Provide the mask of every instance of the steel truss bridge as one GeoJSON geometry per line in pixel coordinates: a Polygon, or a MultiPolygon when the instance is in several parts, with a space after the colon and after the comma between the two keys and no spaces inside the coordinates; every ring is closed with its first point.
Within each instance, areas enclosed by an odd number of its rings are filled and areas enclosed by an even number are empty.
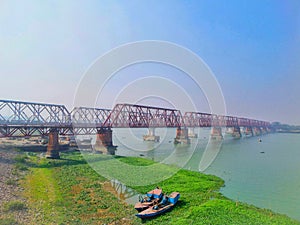
{"type": "Polygon", "coordinates": [[[111,109],[106,109],[82,107],[76,107],[70,111],[63,105],[50,104],[4,100],[0,100],[0,137],[18,137],[41,136],[47,136],[51,131],[55,130],[61,135],[86,135],[99,133],[99,130],[114,128],[154,128],[167,127],[171,128],[206,127],[243,127],[256,128],[266,130],[270,129],[270,123],[268,122],[245,118],[223,115],[219,115],[197,112],[185,112],[184,116],[179,110],[131,104],[117,104],[111,109]]]}

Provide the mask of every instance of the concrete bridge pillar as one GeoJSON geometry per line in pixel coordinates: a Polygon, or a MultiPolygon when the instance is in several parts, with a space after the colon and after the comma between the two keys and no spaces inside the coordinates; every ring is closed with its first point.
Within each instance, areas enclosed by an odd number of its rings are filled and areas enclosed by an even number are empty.
{"type": "Polygon", "coordinates": [[[261,134],[261,130],[260,127],[253,127],[253,132],[255,136],[256,134],[256,136],[261,134]]]}
{"type": "Polygon", "coordinates": [[[59,141],[58,130],[56,129],[51,129],[49,134],[47,150],[46,154],[46,158],[58,159],[60,158],[59,151],[59,141]]]}
{"type": "Polygon", "coordinates": [[[233,132],[233,127],[226,127],[225,133],[228,134],[232,134],[233,132]]]}
{"type": "Polygon", "coordinates": [[[240,127],[236,126],[237,127],[233,127],[232,137],[237,138],[241,138],[242,134],[241,136],[241,132],[240,127]]]}
{"type": "Polygon", "coordinates": [[[244,132],[246,136],[249,135],[254,136],[254,135],[252,127],[245,127],[245,131],[244,132]]]}
{"type": "Polygon", "coordinates": [[[214,140],[222,140],[223,138],[222,132],[222,128],[220,127],[212,127],[211,132],[211,139],[214,140]]]}
{"type": "Polygon", "coordinates": [[[199,135],[195,133],[195,128],[193,127],[189,128],[188,129],[188,137],[191,138],[197,138],[198,136],[199,135]]]}
{"type": "Polygon", "coordinates": [[[261,133],[264,134],[268,133],[267,132],[267,128],[266,127],[262,127],[261,129],[261,133]]]}
{"type": "Polygon", "coordinates": [[[190,144],[190,140],[188,136],[188,130],[189,129],[185,128],[178,127],[176,131],[176,136],[174,140],[174,144],[182,143],[189,144],[190,144]]]}
{"type": "Polygon", "coordinates": [[[146,141],[150,141],[159,142],[160,138],[160,136],[156,136],[155,133],[155,128],[153,127],[149,128],[148,129],[148,134],[143,136],[143,140],[146,141]]]}
{"type": "Polygon", "coordinates": [[[94,149],[97,151],[108,154],[114,155],[117,147],[113,145],[112,136],[112,132],[111,128],[101,128],[101,129],[97,131],[96,143],[95,144],[94,149]]]}

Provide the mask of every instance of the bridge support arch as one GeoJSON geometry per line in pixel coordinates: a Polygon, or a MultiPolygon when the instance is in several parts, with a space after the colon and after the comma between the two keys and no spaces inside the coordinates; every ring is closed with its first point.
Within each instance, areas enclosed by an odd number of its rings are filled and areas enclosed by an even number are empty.
{"type": "Polygon", "coordinates": [[[49,135],[48,145],[47,147],[46,158],[57,159],[61,158],[60,157],[59,152],[59,136],[58,129],[55,128],[50,130],[49,135]]]}
{"type": "Polygon", "coordinates": [[[98,130],[97,129],[97,133],[96,142],[94,148],[97,153],[97,151],[108,154],[115,155],[115,153],[117,146],[115,146],[113,145],[112,136],[112,132],[111,128],[102,128],[98,130]]]}

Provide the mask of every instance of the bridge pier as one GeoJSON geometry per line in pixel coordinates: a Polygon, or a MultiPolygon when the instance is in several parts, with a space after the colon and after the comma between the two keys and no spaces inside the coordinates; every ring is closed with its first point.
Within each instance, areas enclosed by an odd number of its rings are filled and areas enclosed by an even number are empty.
{"type": "Polygon", "coordinates": [[[115,153],[117,146],[114,146],[112,140],[112,132],[111,128],[102,128],[97,131],[97,133],[96,142],[94,148],[97,153],[97,151],[108,154],[115,155],[115,153]]]}
{"type": "Polygon", "coordinates": [[[46,158],[57,159],[61,158],[60,157],[59,152],[59,141],[58,130],[54,128],[50,130],[48,143],[46,155],[46,158]]]}
{"type": "Polygon", "coordinates": [[[237,138],[241,138],[242,134],[241,136],[241,131],[239,126],[234,126],[236,127],[233,127],[232,137],[237,138]]]}
{"type": "Polygon", "coordinates": [[[150,141],[159,142],[160,138],[160,136],[156,136],[155,133],[155,128],[153,127],[149,128],[148,129],[148,134],[143,136],[143,140],[146,141],[150,141]]]}
{"type": "Polygon", "coordinates": [[[174,144],[184,143],[185,144],[190,144],[190,140],[188,136],[188,130],[189,129],[185,128],[178,127],[176,131],[176,137],[174,139],[174,144]]]}
{"type": "Polygon", "coordinates": [[[266,127],[262,127],[261,129],[261,133],[264,134],[268,133],[267,132],[267,128],[266,127]]]}
{"type": "Polygon", "coordinates": [[[195,128],[193,127],[189,128],[188,129],[188,137],[191,138],[197,138],[198,136],[199,135],[195,133],[195,128]]]}
{"type": "Polygon", "coordinates": [[[253,127],[253,132],[255,136],[257,136],[261,134],[261,130],[260,127],[253,127]]]}
{"type": "Polygon", "coordinates": [[[212,127],[211,134],[211,139],[214,140],[222,140],[223,138],[222,132],[222,128],[220,127],[212,127]]]}
{"type": "Polygon", "coordinates": [[[252,127],[245,127],[244,133],[246,134],[244,135],[249,135],[254,136],[254,135],[252,127]]]}

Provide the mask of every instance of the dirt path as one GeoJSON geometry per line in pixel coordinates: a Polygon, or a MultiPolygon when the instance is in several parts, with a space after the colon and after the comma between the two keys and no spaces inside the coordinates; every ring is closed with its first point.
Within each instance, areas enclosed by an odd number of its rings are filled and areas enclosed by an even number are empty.
{"type": "Polygon", "coordinates": [[[5,148],[6,149],[0,148],[0,224],[5,222],[9,220],[11,221],[15,221],[19,224],[30,224],[30,215],[26,209],[27,204],[25,199],[22,197],[22,193],[23,189],[18,183],[19,179],[20,179],[25,175],[26,171],[22,171],[15,168],[16,164],[14,158],[20,154],[22,154],[13,149],[5,148]],[[25,204],[20,208],[26,208],[20,210],[7,210],[8,205],[14,202],[17,202],[25,204]]]}

